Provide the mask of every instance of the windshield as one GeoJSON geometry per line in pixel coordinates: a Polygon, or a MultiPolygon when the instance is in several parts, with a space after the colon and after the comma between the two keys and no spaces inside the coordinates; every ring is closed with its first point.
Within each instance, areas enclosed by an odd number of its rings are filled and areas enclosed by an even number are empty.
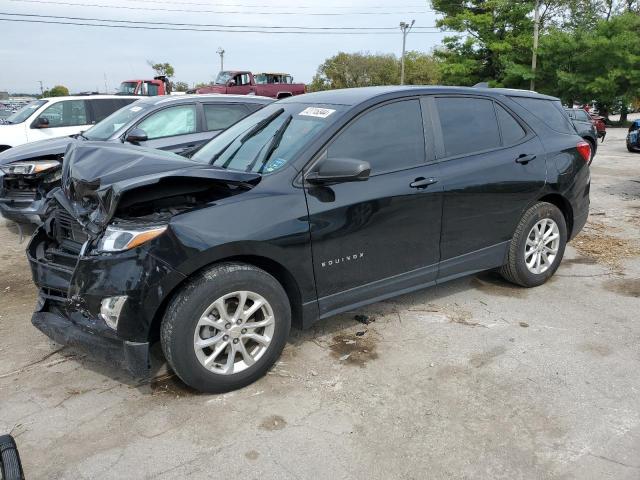
{"type": "Polygon", "coordinates": [[[34,113],[38,108],[47,103],[47,101],[43,100],[37,100],[29,103],[11,115],[6,118],[5,122],[12,124],[22,123],[34,113]]]}
{"type": "Polygon", "coordinates": [[[122,94],[135,94],[138,83],[136,82],[123,82],[120,84],[119,93],[122,94]]]}
{"type": "Polygon", "coordinates": [[[95,125],[82,134],[89,140],[105,141],[112,137],[112,135],[134,119],[140,117],[150,109],[152,105],[148,105],[142,104],[140,105],[136,102],[118,110],[95,125]]]}
{"type": "Polygon", "coordinates": [[[215,84],[222,85],[226,85],[228,81],[232,78],[233,75],[232,72],[226,71],[221,71],[216,78],[215,83],[215,84]]]}
{"type": "Polygon", "coordinates": [[[257,173],[270,173],[282,168],[290,161],[311,141],[338,118],[344,107],[332,105],[327,107],[304,104],[281,104],[275,103],[262,109],[237,123],[213,139],[193,155],[192,159],[224,168],[257,173]]]}

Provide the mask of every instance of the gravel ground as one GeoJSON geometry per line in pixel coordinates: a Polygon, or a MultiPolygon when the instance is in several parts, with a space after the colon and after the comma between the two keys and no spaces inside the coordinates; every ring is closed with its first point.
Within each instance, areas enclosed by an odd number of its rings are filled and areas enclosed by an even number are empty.
{"type": "Polygon", "coordinates": [[[611,129],[592,166],[592,213],[588,226],[568,248],[564,262],[552,281],[531,291],[514,287],[489,274],[461,279],[436,288],[404,296],[321,322],[312,331],[294,331],[281,360],[264,379],[240,391],[218,396],[194,393],[161,368],[153,381],[139,384],[123,373],[50,341],[29,324],[35,295],[17,229],[0,222],[0,432],[12,432],[18,443],[28,478],[258,478],[262,479],[355,478],[632,479],[640,478],[640,279],[640,155],[626,152],[623,129],[611,129]],[[376,320],[367,326],[354,321],[354,314],[367,314],[376,320]]]}

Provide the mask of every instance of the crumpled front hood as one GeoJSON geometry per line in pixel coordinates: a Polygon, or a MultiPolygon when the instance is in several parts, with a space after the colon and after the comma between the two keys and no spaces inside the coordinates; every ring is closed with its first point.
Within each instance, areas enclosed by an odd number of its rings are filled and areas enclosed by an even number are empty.
{"type": "Polygon", "coordinates": [[[223,169],[191,160],[172,153],[127,145],[86,141],[71,143],[64,156],[63,168],[62,187],[53,194],[57,201],[92,233],[97,234],[104,229],[114,214],[123,195],[139,188],[153,186],[153,197],[163,198],[163,191],[181,185],[188,190],[190,184],[199,189],[203,183],[222,183],[250,188],[260,181],[261,175],[223,169]]]}
{"type": "Polygon", "coordinates": [[[18,161],[34,159],[35,158],[50,157],[60,155],[64,153],[70,143],[80,141],[72,137],[58,137],[60,138],[47,139],[16,146],[0,153],[0,165],[11,163],[18,161]]]}

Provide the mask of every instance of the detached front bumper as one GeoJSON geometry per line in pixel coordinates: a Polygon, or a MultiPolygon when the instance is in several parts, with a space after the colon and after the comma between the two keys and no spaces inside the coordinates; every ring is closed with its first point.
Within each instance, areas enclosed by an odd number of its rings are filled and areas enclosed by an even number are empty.
{"type": "Polygon", "coordinates": [[[133,342],[120,340],[101,335],[91,328],[92,321],[76,323],[69,318],[62,315],[44,311],[45,312],[35,312],[32,317],[32,324],[51,339],[60,344],[80,349],[92,357],[128,371],[136,377],[148,377],[150,365],[149,354],[149,342],[133,342]]]}
{"type": "Polygon", "coordinates": [[[154,339],[152,327],[165,298],[184,277],[142,249],[135,249],[115,255],[75,255],[62,251],[61,246],[48,236],[41,225],[34,234],[27,248],[27,255],[31,268],[33,280],[39,289],[39,299],[32,320],[33,325],[56,342],[83,350],[91,357],[125,369],[136,376],[147,376],[149,371],[149,346],[154,339]],[[115,326],[110,326],[100,314],[101,302],[105,299],[118,296],[127,297],[115,326]]]}

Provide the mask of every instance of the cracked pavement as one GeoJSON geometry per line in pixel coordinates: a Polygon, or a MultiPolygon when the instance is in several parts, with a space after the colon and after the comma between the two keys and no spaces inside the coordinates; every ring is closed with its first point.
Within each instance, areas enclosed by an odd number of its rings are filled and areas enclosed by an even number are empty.
{"type": "Polygon", "coordinates": [[[592,213],[588,229],[568,248],[564,262],[554,278],[542,287],[526,290],[505,283],[493,274],[485,273],[373,305],[321,322],[308,332],[294,331],[281,359],[265,378],[242,390],[218,396],[193,393],[160,365],[155,380],[142,383],[69,348],[60,348],[29,324],[35,296],[17,228],[0,220],[0,359],[0,433],[11,432],[16,438],[28,479],[212,478],[233,477],[272,479],[339,478],[610,479],[640,478],[640,323],[638,315],[640,304],[640,155],[626,152],[623,129],[610,129],[592,165],[592,213]],[[354,321],[355,314],[371,315],[375,321],[367,325],[354,321]],[[610,236],[620,243],[616,249],[606,248],[610,236]]]}

